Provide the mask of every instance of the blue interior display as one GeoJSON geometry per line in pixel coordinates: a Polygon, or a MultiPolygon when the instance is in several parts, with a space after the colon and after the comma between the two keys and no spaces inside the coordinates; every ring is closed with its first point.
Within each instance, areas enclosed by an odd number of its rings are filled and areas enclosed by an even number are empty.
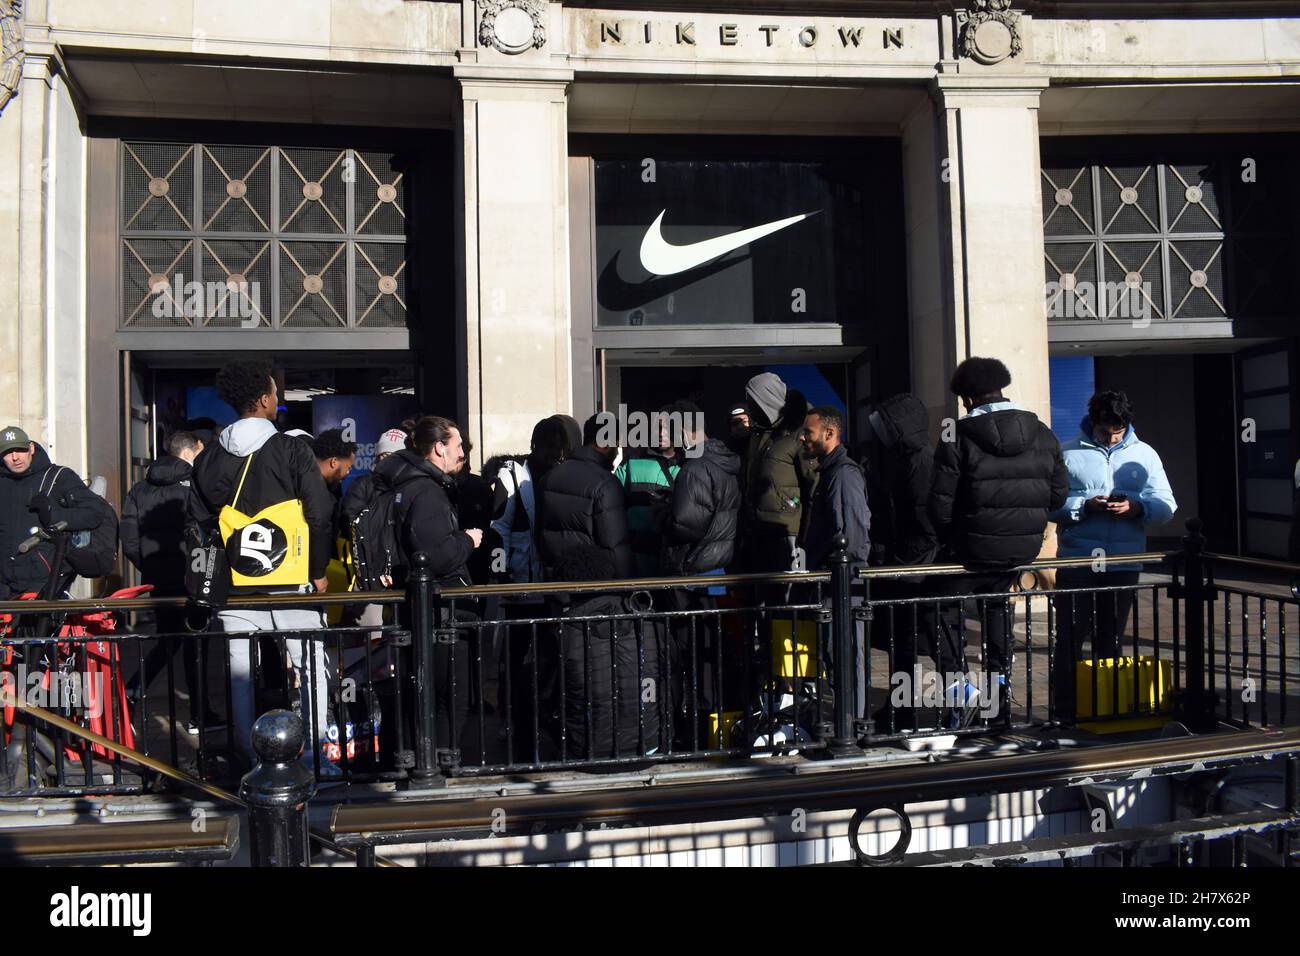
{"type": "Polygon", "coordinates": [[[1095,377],[1094,358],[1090,356],[1065,356],[1049,358],[1050,394],[1052,429],[1062,443],[1078,436],[1080,423],[1087,413],[1088,402],[1095,391],[1095,377]]]}
{"type": "Polygon", "coordinates": [[[788,389],[799,390],[807,400],[810,407],[820,405],[831,405],[843,412],[847,409],[845,400],[823,374],[817,365],[807,364],[766,366],[765,371],[777,374],[785,383],[788,389]]]}
{"type": "Polygon", "coordinates": [[[186,389],[185,412],[188,419],[210,418],[222,428],[234,422],[239,417],[233,408],[219,398],[215,386],[188,386],[186,389]]]}
{"type": "Polygon", "coordinates": [[[371,471],[374,463],[376,442],[384,431],[396,427],[414,411],[414,398],[406,395],[327,395],[312,398],[313,434],[318,436],[321,432],[334,428],[344,428],[345,439],[357,442],[358,450],[354,465],[344,484],[345,489],[356,478],[371,471]]]}

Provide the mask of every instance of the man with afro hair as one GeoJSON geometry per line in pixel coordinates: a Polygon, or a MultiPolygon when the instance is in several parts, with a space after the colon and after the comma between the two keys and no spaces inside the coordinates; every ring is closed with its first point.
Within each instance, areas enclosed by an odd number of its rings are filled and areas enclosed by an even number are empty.
{"type": "MultiPolygon", "coordinates": [[[[950,594],[1002,594],[1010,591],[1016,578],[1012,569],[1038,557],[1050,515],[1064,504],[1070,480],[1056,436],[1035,414],[1007,399],[1003,393],[1012,381],[1006,365],[994,358],[971,357],[956,366],[949,388],[968,413],[950,430],[946,429],[936,449],[928,511],[936,532],[949,557],[970,572],[944,581],[944,590],[950,594]]],[[[980,603],[984,670],[1006,682],[1010,665],[1008,601],[990,598],[980,603]]],[[[948,639],[938,640],[937,661],[942,673],[966,670],[961,628],[942,628],[948,639]]],[[[968,706],[959,721],[965,724],[974,714],[968,706]]],[[[989,717],[991,703],[980,702],[989,717]]],[[[970,704],[969,692],[958,703],[970,704]]]]}
{"type": "MultiPolygon", "coordinates": [[[[191,541],[222,541],[231,566],[241,574],[239,585],[231,587],[231,596],[324,592],[331,545],[332,500],[311,447],[305,442],[277,431],[278,389],[270,363],[262,360],[228,362],[216,375],[217,394],[240,415],[194,460],[187,514],[191,541]],[[301,528],[276,515],[285,527],[260,514],[291,501],[301,505],[301,528]],[[228,506],[241,523],[225,538],[221,532],[221,513],[228,506]],[[260,583],[287,561],[290,574],[276,577],[277,584],[260,583]],[[295,553],[306,558],[303,568],[290,559],[295,553]]],[[[299,680],[301,715],[310,740],[323,745],[326,731],[328,665],[324,645],[291,637],[283,642],[299,680]]],[[[250,733],[256,713],[258,667],[251,654],[260,642],[246,636],[227,639],[232,714],[236,745],[244,762],[251,766],[250,733]]],[[[244,635],[257,631],[318,632],[323,625],[321,609],[299,606],[287,608],[223,608],[217,613],[222,633],[244,635]]],[[[309,743],[302,759],[328,776],[337,769],[322,760],[321,746],[309,743]]]]}

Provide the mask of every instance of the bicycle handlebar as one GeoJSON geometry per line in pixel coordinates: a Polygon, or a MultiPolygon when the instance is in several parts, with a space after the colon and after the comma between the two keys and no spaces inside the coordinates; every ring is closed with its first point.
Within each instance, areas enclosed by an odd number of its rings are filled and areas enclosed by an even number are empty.
{"type": "Polygon", "coordinates": [[[52,540],[54,534],[61,534],[67,530],[67,520],[62,520],[55,523],[48,528],[43,528],[19,544],[17,550],[21,554],[26,554],[43,541],[52,540]]]}

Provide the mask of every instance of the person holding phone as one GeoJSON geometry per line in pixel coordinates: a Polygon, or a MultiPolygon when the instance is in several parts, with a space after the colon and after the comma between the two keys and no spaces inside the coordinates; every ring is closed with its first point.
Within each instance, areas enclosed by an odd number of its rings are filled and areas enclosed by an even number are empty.
{"type": "Polygon", "coordinates": [[[1135,600],[1141,565],[1122,561],[1122,556],[1145,552],[1147,528],[1169,522],[1178,507],[1160,458],[1153,447],[1139,439],[1133,427],[1133,408],[1123,391],[1101,391],[1092,396],[1078,436],[1061,446],[1069,477],[1069,493],[1064,506],[1050,517],[1058,526],[1059,557],[1090,557],[1093,563],[1085,567],[1060,569],[1057,575],[1057,590],[1115,588],[1095,594],[1057,594],[1057,645],[1054,685],[1057,717],[1067,719],[1073,716],[1075,700],[1075,661],[1124,657],[1123,637],[1135,600]]]}

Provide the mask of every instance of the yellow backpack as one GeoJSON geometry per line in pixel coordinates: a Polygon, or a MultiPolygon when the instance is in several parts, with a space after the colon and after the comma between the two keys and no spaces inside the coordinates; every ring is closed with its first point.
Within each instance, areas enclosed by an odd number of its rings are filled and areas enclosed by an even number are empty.
{"type": "Polygon", "coordinates": [[[227,553],[232,585],[237,587],[275,585],[301,585],[309,582],[308,528],[302,504],[298,499],[287,500],[268,506],[250,518],[236,509],[253,455],[248,455],[233,501],[221,509],[218,518],[221,537],[227,553]]]}

